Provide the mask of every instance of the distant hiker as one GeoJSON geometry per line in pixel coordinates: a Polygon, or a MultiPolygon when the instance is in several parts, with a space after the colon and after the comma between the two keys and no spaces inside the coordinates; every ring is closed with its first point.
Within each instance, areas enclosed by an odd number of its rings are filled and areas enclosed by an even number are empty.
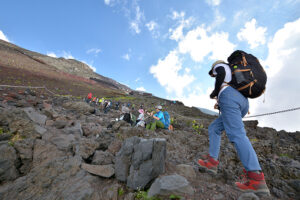
{"type": "Polygon", "coordinates": [[[144,111],[144,104],[142,103],[141,102],[140,109],[143,109],[144,111]]]}
{"type": "Polygon", "coordinates": [[[100,104],[100,108],[103,109],[104,109],[105,100],[106,99],[102,98],[99,100],[100,104]]]}
{"type": "MultiPolygon", "coordinates": [[[[225,130],[227,136],[234,145],[237,151],[239,157],[245,169],[244,171],[246,180],[242,182],[236,182],[235,184],[238,189],[243,192],[251,192],[265,194],[270,194],[269,190],[266,184],[264,176],[255,151],[252,146],[247,136],[242,119],[247,114],[249,107],[248,99],[244,96],[236,89],[230,85],[231,81],[236,78],[229,65],[221,60],[217,60],[212,66],[211,70],[209,71],[209,75],[216,78],[214,91],[210,94],[210,98],[217,98],[217,104],[220,110],[221,114],[216,120],[212,122],[208,128],[209,138],[209,154],[198,160],[199,167],[216,175],[219,162],[218,159],[221,141],[221,133],[225,130]]],[[[235,65],[239,65],[244,61],[238,61],[235,65]]]]}
{"type": "Polygon", "coordinates": [[[120,102],[116,102],[115,106],[115,110],[119,110],[120,102]]]}
{"type": "Polygon", "coordinates": [[[86,98],[86,102],[89,103],[90,103],[90,102],[92,98],[92,93],[88,93],[87,97],[86,98]]]}
{"type": "Polygon", "coordinates": [[[136,121],[136,126],[146,127],[145,126],[145,115],[143,114],[145,114],[143,109],[139,109],[138,112],[140,113],[136,121]]]}
{"type": "Polygon", "coordinates": [[[112,103],[110,102],[112,101],[107,101],[107,102],[104,109],[104,113],[107,113],[110,109],[112,103]]]}
{"type": "Polygon", "coordinates": [[[121,110],[123,114],[120,118],[120,119],[125,121],[131,124],[131,122],[130,109],[125,105],[123,105],[121,110]]]}
{"type": "Polygon", "coordinates": [[[154,114],[153,112],[149,113],[146,113],[155,119],[155,121],[151,123],[146,125],[146,129],[155,130],[156,128],[160,128],[164,129],[165,125],[164,126],[165,122],[165,121],[163,113],[161,110],[162,110],[162,106],[161,105],[157,105],[159,106],[156,106],[156,113],[154,114]]]}
{"type": "Polygon", "coordinates": [[[130,122],[131,126],[135,126],[136,124],[136,116],[132,113],[130,113],[130,122]]]}
{"type": "Polygon", "coordinates": [[[93,97],[91,103],[92,106],[95,106],[97,97],[93,97]]]}

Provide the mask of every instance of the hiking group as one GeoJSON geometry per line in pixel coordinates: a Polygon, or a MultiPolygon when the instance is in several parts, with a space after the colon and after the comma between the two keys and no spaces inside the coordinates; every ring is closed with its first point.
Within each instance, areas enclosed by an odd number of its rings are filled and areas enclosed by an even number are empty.
{"type": "Polygon", "coordinates": [[[146,129],[155,130],[158,128],[163,129],[173,130],[173,128],[170,122],[170,117],[168,112],[166,111],[162,111],[162,107],[163,106],[159,105],[155,107],[156,112],[149,112],[145,111],[143,104],[140,107],[138,111],[139,114],[137,119],[136,117],[129,108],[129,103],[127,106],[125,105],[122,106],[122,111],[123,115],[119,118],[129,123],[133,126],[141,127],[145,127],[146,129]]]}
{"type": "Polygon", "coordinates": [[[247,136],[242,119],[248,112],[249,108],[248,98],[255,98],[264,93],[267,78],[264,70],[260,64],[257,58],[252,55],[242,51],[237,50],[230,55],[227,59],[228,63],[221,60],[216,61],[209,72],[210,77],[215,77],[215,87],[209,98],[216,98],[217,100],[215,107],[220,110],[220,114],[218,118],[212,122],[208,128],[209,138],[209,153],[198,160],[199,168],[216,175],[219,162],[218,159],[220,148],[222,131],[225,131],[228,138],[234,145],[237,151],[237,153],[244,167],[244,180],[241,182],[236,182],[235,185],[241,192],[252,192],[263,195],[269,195],[270,193],[268,188],[260,165],[255,151],[253,148],[251,143],[247,136]]]}
{"type": "MultiPolygon", "coordinates": [[[[135,113],[135,105],[133,104],[128,103],[124,103],[121,108],[122,115],[120,116],[121,117],[116,119],[116,121],[121,120],[123,120],[131,124],[131,126],[144,127],[147,129],[154,130],[157,128],[164,129],[173,130],[173,126],[171,124],[170,116],[168,112],[166,111],[162,111],[162,106],[158,104],[155,108],[155,113],[154,111],[150,112],[145,111],[144,106],[145,105],[141,104],[138,110],[138,114],[133,114],[134,111],[135,113]],[[138,115],[138,118],[135,117],[138,115]]],[[[106,100],[103,98],[92,97],[92,93],[89,93],[85,99],[86,102],[93,106],[95,106],[99,105],[102,110],[106,113],[111,109],[113,103],[109,100],[106,100]]],[[[115,110],[119,110],[120,106],[120,102],[116,102],[115,105],[115,110]]]]}

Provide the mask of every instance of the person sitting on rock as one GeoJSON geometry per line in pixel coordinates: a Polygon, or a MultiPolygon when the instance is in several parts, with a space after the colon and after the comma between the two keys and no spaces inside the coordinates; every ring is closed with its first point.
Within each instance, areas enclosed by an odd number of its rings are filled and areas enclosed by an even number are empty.
{"type": "Polygon", "coordinates": [[[145,121],[144,110],[143,109],[139,109],[138,112],[140,113],[136,121],[136,126],[139,127],[137,126],[145,127],[145,121]]]}
{"type": "Polygon", "coordinates": [[[165,121],[163,112],[160,110],[162,110],[162,106],[161,105],[157,105],[159,106],[156,106],[156,111],[155,115],[152,111],[151,113],[146,113],[151,116],[155,121],[146,125],[146,129],[155,130],[157,128],[165,129],[164,128],[165,121]]]}
{"type": "Polygon", "coordinates": [[[242,119],[247,113],[249,108],[249,103],[247,98],[242,95],[239,91],[228,85],[232,78],[232,73],[229,65],[222,61],[217,61],[213,64],[209,74],[212,77],[216,77],[215,87],[209,98],[217,98],[218,103],[214,106],[219,108],[221,113],[219,117],[211,123],[208,128],[209,138],[209,154],[198,160],[199,168],[216,175],[219,162],[218,159],[221,141],[221,133],[225,130],[227,136],[234,145],[237,151],[239,157],[244,167],[245,178],[243,182],[235,182],[236,188],[243,192],[251,192],[269,195],[270,192],[265,181],[265,179],[255,151],[252,146],[252,145],[247,136],[242,119]]]}
{"type": "Polygon", "coordinates": [[[126,121],[126,122],[131,124],[131,122],[130,109],[125,105],[123,105],[121,110],[123,114],[120,118],[120,120],[122,120],[126,121]]]}

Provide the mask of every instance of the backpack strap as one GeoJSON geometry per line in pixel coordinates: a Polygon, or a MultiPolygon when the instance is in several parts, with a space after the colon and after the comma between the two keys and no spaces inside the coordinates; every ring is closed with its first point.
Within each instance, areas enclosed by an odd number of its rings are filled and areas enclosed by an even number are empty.
{"type": "Polygon", "coordinates": [[[243,52],[242,57],[242,63],[244,67],[248,65],[247,61],[243,52]]]}
{"type": "Polygon", "coordinates": [[[239,91],[244,89],[250,87],[249,91],[249,95],[252,95],[252,89],[251,89],[253,85],[257,82],[256,78],[255,80],[244,86],[237,89],[239,91]]]}
{"type": "Polygon", "coordinates": [[[231,73],[233,74],[237,72],[244,72],[251,71],[251,69],[237,69],[239,70],[235,70],[231,73]]]}

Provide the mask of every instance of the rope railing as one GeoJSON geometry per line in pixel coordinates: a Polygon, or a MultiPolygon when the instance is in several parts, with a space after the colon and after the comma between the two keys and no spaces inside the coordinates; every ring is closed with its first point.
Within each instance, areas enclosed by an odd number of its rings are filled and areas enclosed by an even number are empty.
{"type": "Polygon", "coordinates": [[[59,95],[55,93],[48,89],[47,87],[43,86],[44,87],[36,86],[37,87],[33,86],[19,86],[5,85],[0,85],[0,87],[4,87],[17,88],[22,88],[37,89],[44,89],[53,95],[59,95]]]}
{"type": "Polygon", "coordinates": [[[289,112],[293,111],[298,110],[300,109],[300,107],[295,107],[297,108],[293,108],[279,111],[268,113],[260,114],[251,116],[243,117],[246,118],[250,118],[263,116],[272,115],[280,113],[289,112]]]}

